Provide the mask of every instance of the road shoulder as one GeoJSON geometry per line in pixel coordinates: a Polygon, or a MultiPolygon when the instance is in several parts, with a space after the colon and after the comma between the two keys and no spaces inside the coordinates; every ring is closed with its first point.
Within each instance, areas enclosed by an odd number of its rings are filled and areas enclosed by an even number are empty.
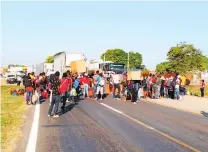
{"type": "Polygon", "coordinates": [[[22,135],[18,143],[17,142],[18,147],[15,150],[15,152],[21,152],[26,151],[26,148],[27,146],[30,133],[33,121],[34,114],[35,108],[35,106],[33,105],[29,105],[28,109],[24,116],[24,122],[21,128],[22,135]]]}
{"type": "Polygon", "coordinates": [[[208,99],[207,102],[205,100],[207,99],[203,99],[198,97],[189,97],[187,96],[183,99],[185,100],[180,100],[164,99],[142,99],[142,101],[160,105],[166,107],[172,108],[186,112],[188,112],[194,114],[203,116],[203,113],[207,113],[208,111],[208,99]]]}

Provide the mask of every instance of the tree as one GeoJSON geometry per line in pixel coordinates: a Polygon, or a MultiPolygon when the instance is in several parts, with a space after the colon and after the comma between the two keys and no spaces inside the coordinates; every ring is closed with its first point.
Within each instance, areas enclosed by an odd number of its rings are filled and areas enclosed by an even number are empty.
{"type": "Polygon", "coordinates": [[[129,51],[129,68],[132,69],[138,68],[142,68],[142,55],[140,53],[131,51],[130,53],[129,51]]]}
{"type": "MultiPolygon", "coordinates": [[[[120,49],[110,49],[105,52],[105,60],[107,61],[111,61],[113,62],[127,65],[128,59],[128,52],[127,54],[124,50],[120,49]]],[[[131,69],[140,68],[144,69],[145,67],[146,66],[142,65],[142,55],[140,53],[131,51],[130,53],[129,51],[129,68],[131,69]]],[[[101,57],[102,60],[104,60],[104,54],[102,54],[101,57]]]]}
{"type": "Polygon", "coordinates": [[[65,52],[62,52],[64,51],[60,52],[57,53],[53,56],[48,56],[45,61],[45,63],[53,63],[54,61],[54,56],[58,55],[60,55],[60,54],[65,52]]]}
{"type": "Polygon", "coordinates": [[[47,63],[53,63],[54,61],[54,56],[48,56],[45,61],[47,63]]]}
{"type": "Polygon", "coordinates": [[[191,44],[181,43],[176,46],[172,47],[171,47],[167,54],[167,60],[169,61],[161,63],[156,66],[156,71],[160,73],[162,73],[166,71],[170,72],[185,73],[189,72],[190,71],[202,71],[208,69],[208,59],[205,55],[204,57],[202,53],[199,49],[197,49],[191,44]]]}
{"type": "MultiPolygon", "coordinates": [[[[127,54],[124,50],[120,49],[110,49],[106,51],[105,54],[105,59],[106,61],[110,61],[121,64],[125,64],[126,66],[127,62],[127,54]]],[[[104,60],[104,54],[102,54],[101,57],[102,60],[104,60]]]]}
{"type": "Polygon", "coordinates": [[[156,72],[160,73],[164,73],[163,74],[166,72],[172,71],[171,70],[171,66],[170,62],[163,62],[161,63],[156,66],[156,72]]]}

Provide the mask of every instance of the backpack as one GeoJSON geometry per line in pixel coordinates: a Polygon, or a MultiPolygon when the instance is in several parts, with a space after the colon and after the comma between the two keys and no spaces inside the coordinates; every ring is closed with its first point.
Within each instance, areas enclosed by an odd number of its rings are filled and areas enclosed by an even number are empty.
{"type": "Polygon", "coordinates": [[[80,82],[79,81],[77,78],[73,83],[73,87],[75,88],[79,87],[80,82]]]}
{"type": "Polygon", "coordinates": [[[166,85],[168,87],[172,86],[171,85],[171,80],[169,80],[171,79],[167,80],[166,85]]]}
{"type": "Polygon", "coordinates": [[[142,81],[142,86],[146,87],[147,85],[147,80],[145,79],[143,80],[142,81]]]}
{"type": "Polygon", "coordinates": [[[25,79],[24,84],[25,88],[26,87],[34,86],[32,84],[32,81],[29,79],[25,79]]]}
{"type": "Polygon", "coordinates": [[[175,77],[171,83],[171,86],[174,87],[176,86],[176,80],[175,77]]]}

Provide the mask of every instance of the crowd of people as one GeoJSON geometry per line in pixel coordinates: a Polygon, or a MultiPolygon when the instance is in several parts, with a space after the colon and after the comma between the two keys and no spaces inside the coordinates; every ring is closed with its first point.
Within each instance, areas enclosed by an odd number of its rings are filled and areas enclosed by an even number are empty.
{"type": "MultiPolygon", "coordinates": [[[[185,77],[178,74],[176,74],[167,78],[163,76],[155,75],[150,74],[150,75],[143,78],[143,80],[127,80],[127,73],[121,74],[116,73],[112,74],[109,73],[105,74],[102,72],[97,71],[91,75],[86,74],[88,73],[76,74],[78,73],[72,74],[70,71],[64,72],[60,79],[60,72],[57,71],[53,74],[47,77],[44,72],[37,76],[33,73],[29,73],[23,80],[23,84],[25,87],[26,95],[25,99],[28,104],[33,103],[32,98],[35,92],[39,95],[40,99],[49,98],[50,100],[50,104],[48,112],[48,117],[52,116],[52,112],[54,109],[54,117],[59,117],[58,113],[59,109],[59,104],[62,103],[61,109],[64,113],[66,102],[70,102],[73,104],[81,98],[93,98],[96,100],[102,100],[108,95],[112,95],[114,100],[121,100],[122,95],[125,102],[129,100],[134,104],[142,98],[150,98],[154,99],[165,98],[169,98],[179,100],[183,100],[183,97],[186,93],[186,85],[189,83],[185,77]]],[[[203,95],[205,83],[202,79],[201,87],[202,97],[203,95]]]]}

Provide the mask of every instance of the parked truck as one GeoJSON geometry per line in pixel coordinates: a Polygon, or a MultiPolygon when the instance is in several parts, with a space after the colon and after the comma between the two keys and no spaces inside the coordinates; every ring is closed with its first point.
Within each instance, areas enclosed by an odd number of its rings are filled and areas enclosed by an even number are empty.
{"type": "Polygon", "coordinates": [[[86,61],[86,59],[83,53],[75,53],[63,52],[54,56],[54,71],[59,71],[61,74],[62,75],[65,71],[70,70],[71,70],[70,65],[72,61],[82,60],[86,61]]]}
{"type": "Polygon", "coordinates": [[[48,76],[53,73],[54,73],[54,64],[52,63],[39,63],[41,64],[36,64],[35,69],[35,74],[38,75],[41,73],[45,72],[47,76],[48,76]]]}

